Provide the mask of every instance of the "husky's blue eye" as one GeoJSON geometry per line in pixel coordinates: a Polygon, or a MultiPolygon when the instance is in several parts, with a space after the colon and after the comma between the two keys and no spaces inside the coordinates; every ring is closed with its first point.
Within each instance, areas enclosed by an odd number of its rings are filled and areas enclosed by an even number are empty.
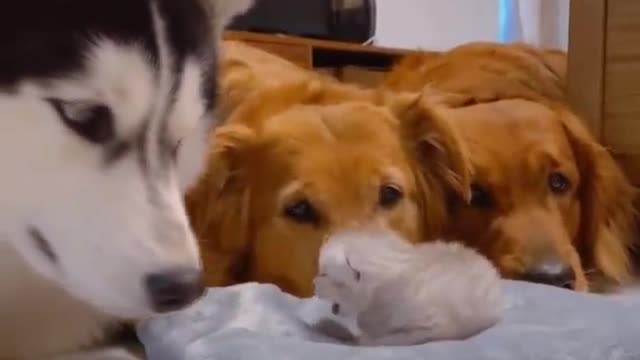
{"type": "Polygon", "coordinates": [[[48,101],[59,115],[65,125],[76,134],[88,141],[95,144],[104,144],[110,142],[115,136],[115,128],[113,114],[109,108],[103,104],[99,104],[83,102],[77,102],[65,101],[57,99],[48,99],[48,101]]]}

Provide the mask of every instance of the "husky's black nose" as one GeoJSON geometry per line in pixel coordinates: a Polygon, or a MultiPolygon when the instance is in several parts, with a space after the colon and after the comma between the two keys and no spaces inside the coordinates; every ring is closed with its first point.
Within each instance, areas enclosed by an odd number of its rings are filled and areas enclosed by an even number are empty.
{"type": "Polygon", "coordinates": [[[182,269],[174,269],[159,273],[152,274],[147,276],[145,281],[148,294],[153,308],[156,312],[163,313],[179,310],[189,305],[203,295],[205,288],[202,271],[194,269],[180,268],[182,269]]]}

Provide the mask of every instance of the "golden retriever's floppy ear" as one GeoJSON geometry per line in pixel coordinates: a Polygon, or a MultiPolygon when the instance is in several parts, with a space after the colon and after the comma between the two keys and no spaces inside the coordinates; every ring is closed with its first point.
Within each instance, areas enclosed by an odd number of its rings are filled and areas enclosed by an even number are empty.
{"type": "Polygon", "coordinates": [[[467,202],[470,198],[470,165],[464,144],[456,130],[447,121],[422,95],[406,93],[393,96],[388,104],[400,121],[403,132],[403,137],[410,147],[412,153],[415,154],[424,173],[435,177],[449,189],[459,195],[467,202]]]}
{"type": "Polygon", "coordinates": [[[209,286],[222,286],[232,284],[242,277],[246,265],[250,239],[250,196],[247,171],[248,161],[256,139],[255,133],[249,128],[239,125],[228,125],[221,127],[215,132],[207,169],[196,186],[190,191],[186,198],[186,205],[192,227],[201,244],[201,251],[209,286]]]}
{"type": "Polygon", "coordinates": [[[563,125],[577,161],[581,178],[581,184],[578,190],[581,202],[581,227],[579,235],[580,242],[578,245],[583,254],[588,254],[592,263],[586,263],[585,267],[594,267],[602,272],[607,279],[619,283],[623,283],[628,280],[632,269],[631,259],[635,238],[635,218],[634,203],[636,192],[607,150],[596,141],[578,117],[565,110],[559,110],[563,125]]]}

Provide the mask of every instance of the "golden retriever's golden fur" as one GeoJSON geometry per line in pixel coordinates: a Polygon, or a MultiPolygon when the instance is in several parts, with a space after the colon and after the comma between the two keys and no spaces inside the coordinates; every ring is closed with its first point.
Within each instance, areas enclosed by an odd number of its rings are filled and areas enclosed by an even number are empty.
{"type": "Polygon", "coordinates": [[[477,248],[493,260],[506,277],[545,282],[586,291],[589,284],[586,278],[603,280],[609,284],[620,285],[629,280],[631,268],[630,256],[635,235],[633,201],[635,192],[611,156],[593,137],[578,118],[570,112],[565,102],[565,57],[562,52],[544,51],[523,45],[468,44],[436,57],[430,56],[421,61],[419,56],[413,56],[403,62],[389,75],[385,86],[400,90],[424,90],[433,101],[447,103],[451,108],[446,115],[464,138],[473,172],[473,192],[471,205],[454,206],[451,234],[477,248]],[[576,279],[570,281],[572,276],[555,276],[546,270],[563,268],[572,269],[576,279]]]}
{"type": "Polygon", "coordinates": [[[223,41],[221,49],[221,58],[220,65],[221,71],[220,80],[222,106],[220,111],[221,116],[225,117],[230,113],[249,95],[253,92],[277,85],[302,81],[320,76],[320,75],[302,68],[276,55],[239,41],[223,41]]]}
{"type": "Polygon", "coordinates": [[[294,295],[307,296],[312,294],[320,246],[329,236],[354,227],[379,227],[397,232],[409,241],[416,242],[436,238],[446,226],[446,200],[454,195],[468,197],[468,168],[458,136],[436,112],[425,105],[421,97],[413,95],[392,95],[381,92],[360,90],[321,80],[310,80],[275,86],[254,93],[244,100],[214,137],[208,171],[187,198],[187,206],[195,231],[201,239],[205,266],[215,264],[208,272],[210,285],[225,285],[245,281],[271,282],[294,295]]]}
{"type": "Polygon", "coordinates": [[[390,89],[406,91],[420,91],[427,85],[440,90],[455,93],[472,94],[477,101],[488,101],[509,98],[527,98],[533,100],[548,99],[565,101],[566,54],[557,50],[545,50],[522,44],[503,45],[492,43],[470,43],[455,48],[447,52],[436,55],[432,53],[415,53],[404,58],[385,78],[383,86],[390,89]]]}

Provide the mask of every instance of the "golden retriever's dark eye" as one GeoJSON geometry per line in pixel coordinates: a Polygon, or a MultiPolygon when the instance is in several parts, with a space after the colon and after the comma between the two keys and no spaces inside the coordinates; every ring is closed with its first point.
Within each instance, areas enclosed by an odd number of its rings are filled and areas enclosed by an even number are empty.
{"type": "Polygon", "coordinates": [[[485,209],[493,207],[495,203],[493,196],[490,191],[474,183],[471,187],[471,195],[470,206],[481,209],[485,209]]]}
{"type": "Polygon", "coordinates": [[[380,188],[379,195],[379,205],[386,209],[390,209],[396,205],[402,200],[403,196],[402,190],[398,186],[394,185],[384,185],[380,188]]]}
{"type": "Polygon", "coordinates": [[[571,187],[571,183],[569,179],[564,175],[560,173],[556,172],[550,175],[548,179],[548,185],[550,190],[554,193],[560,195],[566,193],[571,187]]]}
{"type": "Polygon", "coordinates": [[[291,220],[299,223],[308,224],[314,224],[319,221],[319,217],[318,213],[311,203],[307,200],[301,200],[285,208],[284,215],[291,220]]]}

